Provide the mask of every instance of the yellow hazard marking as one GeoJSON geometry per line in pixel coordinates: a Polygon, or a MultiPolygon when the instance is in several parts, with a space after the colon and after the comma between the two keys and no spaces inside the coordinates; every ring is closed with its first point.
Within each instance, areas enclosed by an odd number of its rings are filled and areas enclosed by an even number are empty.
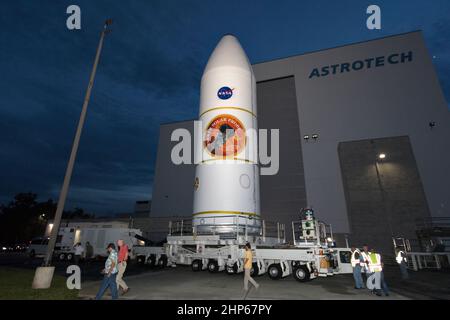
{"type": "Polygon", "coordinates": [[[250,160],[238,158],[228,157],[230,158],[224,157],[226,158],[209,159],[201,161],[200,163],[204,163],[214,161],[222,161],[229,160],[242,161],[253,164],[258,164],[255,162],[250,160]]]}
{"type": "Polygon", "coordinates": [[[218,213],[222,214],[239,215],[253,216],[257,216],[257,214],[255,213],[251,213],[235,211],[227,211],[219,210],[216,210],[212,211],[205,211],[192,214],[195,216],[197,215],[212,214],[218,213]]]}
{"type": "Polygon", "coordinates": [[[238,110],[249,113],[255,117],[256,118],[257,116],[252,112],[246,109],[238,107],[232,107],[226,106],[224,107],[217,107],[209,109],[201,113],[199,117],[200,117],[206,113],[214,110],[227,109],[231,109],[238,110]]]}

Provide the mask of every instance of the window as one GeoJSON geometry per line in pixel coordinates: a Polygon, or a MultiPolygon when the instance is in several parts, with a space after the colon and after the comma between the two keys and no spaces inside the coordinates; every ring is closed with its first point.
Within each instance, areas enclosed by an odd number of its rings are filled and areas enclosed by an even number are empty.
{"type": "Polygon", "coordinates": [[[340,251],[339,254],[340,258],[340,262],[343,263],[350,263],[351,261],[351,252],[349,251],[340,251]]]}

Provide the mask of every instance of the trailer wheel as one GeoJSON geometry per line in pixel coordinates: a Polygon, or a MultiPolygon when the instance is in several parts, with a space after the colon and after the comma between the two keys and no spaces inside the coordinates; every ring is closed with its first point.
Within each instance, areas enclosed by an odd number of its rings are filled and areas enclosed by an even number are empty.
{"type": "Polygon", "coordinates": [[[158,262],[158,266],[159,268],[163,268],[167,266],[167,262],[168,262],[167,256],[163,255],[159,258],[158,262]]]}
{"type": "Polygon", "coordinates": [[[142,266],[145,265],[145,256],[141,255],[140,255],[136,257],[137,264],[142,266]]]}
{"type": "Polygon", "coordinates": [[[226,271],[228,275],[230,275],[237,274],[238,272],[238,266],[236,261],[231,267],[229,266],[226,267],[226,271]]]}
{"type": "Polygon", "coordinates": [[[229,267],[231,266],[226,266],[225,271],[226,269],[226,273],[229,275],[231,275],[235,274],[233,266],[229,267]]]}
{"type": "Polygon", "coordinates": [[[198,259],[196,260],[194,260],[191,265],[192,269],[194,272],[201,271],[202,269],[202,261],[198,259]]]}
{"type": "Polygon", "coordinates": [[[308,266],[302,265],[301,265],[295,269],[294,270],[293,275],[296,280],[300,282],[306,282],[310,280],[310,272],[307,267],[308,266]]]}
{"type": "Polygon", "coordinates": [[[259,268],[257,263],[253,263],[252,266],[250,273],[250,274],[252,277],[260,275],[259,274],[259,268]]]}
{"type": "Polygon", "coordinates": [[[218,272],[219,268],[217,261],[213,260],[210,260],[208,263],[207,267],[209,272],[211,273],[215,273],[218,272]]]}
{"type": "Polygon", "coordinates": [[[147,259],[147,265],[151,268],[155,267],[156,263],[156,256],[153,254],[151,254],[147,259]]]}
{"type": "Polygon", "coordinates": [[[277,280],[281,278],[282,276],[282,272],[281,265],[279,264],[271,264],[268,269],[268,273],[269,277],[273,280],[277,280]]]}
{"type": "Polygon", "coordinates": [[[58,253],[58,260],[60,261],[64,261],[66,259],[66,255],[64,253],[60,253],[59,255],[58,253]]]}
{"type": "Polygon", "coordinates": [[[73,257],[73,254],[72,253],[68,253],[66,256],[67,261],[72,261],[73,257]]]}

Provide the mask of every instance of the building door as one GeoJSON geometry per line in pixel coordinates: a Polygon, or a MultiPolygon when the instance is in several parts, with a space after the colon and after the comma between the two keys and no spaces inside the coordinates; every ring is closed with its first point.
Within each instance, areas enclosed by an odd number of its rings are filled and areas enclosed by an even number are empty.
{"type": "Polygon", "coordinates": [[[431,216],[409,138],[408,136],[343,142],[339,143],[338,149],[351,233],[349,239],[351,245],[361,246],[367,244],[376,250],[388,255],[394,254],[392,237],[415,238],[415,224],[417,219],[431,216]]]}

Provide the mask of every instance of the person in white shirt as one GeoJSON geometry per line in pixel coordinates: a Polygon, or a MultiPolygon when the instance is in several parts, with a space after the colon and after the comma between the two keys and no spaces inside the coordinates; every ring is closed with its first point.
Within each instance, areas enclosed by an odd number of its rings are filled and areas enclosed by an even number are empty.
{"type": "Polygon", "coordinates": [[[397,252],[396,257],[396,261],[398,264],[399,265],[402,277],[402,280],[408,280],[409,278],[409,276],[407,266],[407,256],[405,252],[406,251],[403,251],[401,247],[397,247],[396,250],[397,252]]]}
{"type": "Polygon", "coordinates": [[[75,255],[74,256],[75,260],[75,264],[78,265],[82,256],[84,252],[84,248],[79,241],[74,247],[75,251],[75,255]]]}

